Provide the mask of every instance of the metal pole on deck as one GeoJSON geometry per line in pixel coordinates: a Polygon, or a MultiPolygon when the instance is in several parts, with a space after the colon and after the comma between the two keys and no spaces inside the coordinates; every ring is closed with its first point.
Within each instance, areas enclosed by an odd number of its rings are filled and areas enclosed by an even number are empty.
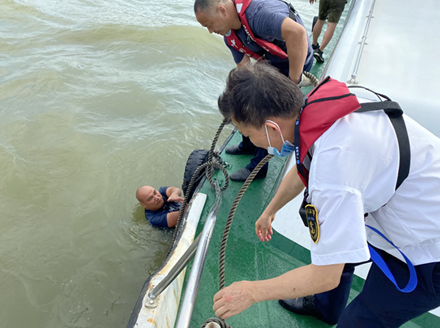
{"type": "Polygon", "coordinates": [[[216,200],[209,213],[202,232],[201,237],[194,260],[186,287],[182,305],[179,312],[179,316],[175,328],[185,328],[189,327],[190,322],[195,303],[196,296],[198,291],[199,284],[204,265],[209,244],[221,204],[221,191],[217,181],[215,181],[215,186],[216,200]]]}
{"type": "Polygon", "coordinates": [[[350,79],[348,83],[354,84],[358,84],[357,79],[358,67],[359,69],[360,62],[362,55],[364,46],[366,43],[367,36],[369,28],[370,23],[373,16],[373,11],[375,4],[376,0],[374,0],[371,5],[369,14],[367,17],[367,21],[362,38],[360,43],[360,47],[355,64],[353,72],[350,79]]]}

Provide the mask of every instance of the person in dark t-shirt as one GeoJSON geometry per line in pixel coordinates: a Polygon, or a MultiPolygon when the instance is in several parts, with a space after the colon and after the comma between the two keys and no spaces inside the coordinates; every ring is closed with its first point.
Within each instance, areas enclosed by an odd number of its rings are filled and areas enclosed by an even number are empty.
{"type": "Polygon", "coordinates": [[[158,227],[166,227],[171,228],[176,225],[183,199],[181,196],[183,191],[176,187],[161,187],[157,190],[151,186],[145,185],[138,188],[136,192],[136,197],[140,203],[145,209],[145,214],[146,218],[151,225],[158,227]]]}
{"type": "MultiPolygon", "coordinates": [[[[303,70],[309,72],[313,64],[313,51],[303,22],[297,11],[289,4],[280,0],[252,0],[245,9],[242,9],[246,1],[230,0],[195,0],[194,10],[197,21],[211,33],[222,35],[227,46],[230,50],[238,69],[250,63],[250,53],[243,52],[243,48],[235,49],[236,41],[240,41],[246,49],[256,54],[273,66],[297,84],[301,82],[303,70]],[[287,56],[279,56],[266,50],[256,42],[255,38],[279,47],[287,56]],[[254,38],[252,37],[246,27],[246,23],[240,18],[240,14],[244,14],[254,38]],[[227,41],[232,32],[237,34],[232,45],[227,41]]],[[[241,155],[245,154],[254,155],[249,164],[230,175],[231,181],[244,182],[252,171],[267,154],[267,150],[256,147],[247,136],[243,136],[243,140],[237,145],[226,147],[225,152],[232,155],[241,155]]],[[[268,168],[267,162],[254,179],[260,179],[266,176],[268,168]]]]}

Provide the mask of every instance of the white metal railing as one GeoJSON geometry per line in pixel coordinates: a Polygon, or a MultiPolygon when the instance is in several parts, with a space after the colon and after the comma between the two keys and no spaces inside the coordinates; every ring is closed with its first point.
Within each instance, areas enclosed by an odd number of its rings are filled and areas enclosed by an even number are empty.
{"type": "Polygon", "coordinates": [[[368,31],[373,14],[374,7],[376,1],[374,0],[371,5],[366,24],[360,43],[360,46],[354,66],[353,72],[349,81],[348,82],[352,84],[357,84],[357,80],[356,79],[359,66],[363,51],[364,46],[366,42],[368,31]]]}
{"type": "Polygon", "coordinates": [[[185,293],[179,313],[179,316],[175,328],[185,328],[189,327],[190,322],[195,303],[201,276],[203,269],[210,240],[221,204],[221,191],[217,181],[215,181],[215,186],[216,200],[209,213],[202,232],[199,243],[186,287],[185,293]]]}

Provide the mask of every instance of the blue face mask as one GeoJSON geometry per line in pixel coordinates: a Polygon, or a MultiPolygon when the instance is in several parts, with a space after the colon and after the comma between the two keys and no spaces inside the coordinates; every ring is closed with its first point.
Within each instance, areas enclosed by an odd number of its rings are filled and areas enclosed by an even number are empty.
{"type": "Polygon", "coordinates": [[[281,130],[278,125],[278,124],[270,120],[265,121],[268,122],[272,123],[277,126],[278,129],[280,133],[281,137],[283,141],[283,144],[280,153],[276,148],[271,146],[271,144],[268,133],[267,128],[265,124],[266,133],[269,145],[268,149],[268,153],[276,156],[283,157],[287,156],[294,152],[295,147],[294,146],[290,141],[286,140],[284,140],[281,130]]]}

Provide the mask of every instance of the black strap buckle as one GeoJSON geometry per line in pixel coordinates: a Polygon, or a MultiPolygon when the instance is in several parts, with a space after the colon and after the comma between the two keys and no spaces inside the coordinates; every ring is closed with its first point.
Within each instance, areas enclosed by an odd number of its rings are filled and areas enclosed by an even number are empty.
{"type": "Polygon", "coordinates": [[[286,4],[289,8],[289,18],[290,18],[296,22],[297,22],[297,15],[298,15],[296,10],[295,9],[292,4],[285,1],[282,1],[286,3],[286,4]]]}
{"type": "Polygon", "coordinates": [[[307,204],[308,206],[309,204],[307,201],[308,195],[308,191],[307,187],[304,191],[304,196],[303,201],[299,210],[299,213],[303,223],[305,227],[308,227],[308,222],[305,208],[307,204]]]}

